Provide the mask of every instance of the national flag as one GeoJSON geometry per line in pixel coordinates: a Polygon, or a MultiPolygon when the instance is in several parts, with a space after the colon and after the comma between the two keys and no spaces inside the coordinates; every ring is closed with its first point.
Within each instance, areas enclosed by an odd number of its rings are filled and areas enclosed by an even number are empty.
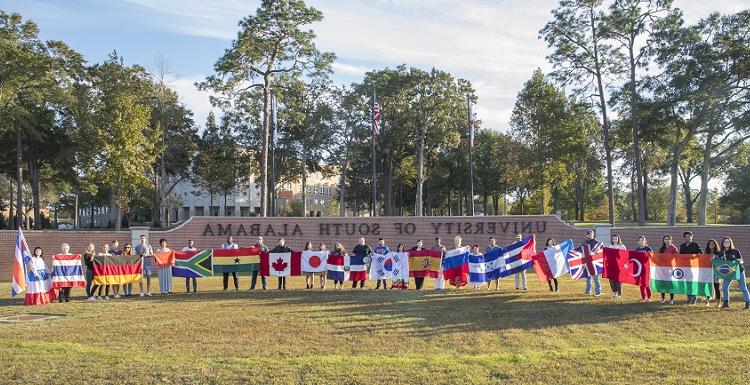
{"type": "Polygon", "coordinates": [[[653,253],[650,258],[651,262],[651,284],[652,290],[663,293],[695,295],[710,297],[712,292],[713,276],[713,267],[712,256],[708,254],[671,254],[653,253]]]}
{"type": "Polygon", "coordinates": [[[371,256],[372,259],[370,269],[370,279],[380,280],[390,278],[392,277],[393,265],[390,255],[391,253],[385,254],[387,255],[373,253],[371,256]]]}
{"type": "Polygon", "coordinates": [[[442,263],[443,278],[453,286],[460,287],[466,285],[468,282],[469,268],[469,246],[463,247],[447,251],[442,263]]]}
{"type": "Polygon", "coordinates": [[[374,94],[373,96],[373,100],[372,117],[373,122],[372,123],[372,130],[373,136],[378,136],[380,133],[380,122],[381,116],[380,107],[377,101],[375,100],[374,99],[374,94]]]}
{"type": "Polygon", "coordinates": [[[126,256],[98,255],[93,258],[94,268],[94,284],[99,285],[115,285],[141,282],[142,277],[142,270],[143,256],[134,256],[136,255],[126,256]]]}
{"type": "Polygon", "coordinates": [[[27,285],[27,280],[26,282],[27,272],[26,263],[31,260],[31,254],[22,231],[19,226],[16,238],[12,276],[12,280],[11,293],[13,297],[26,290],[27,285]]]}
{"type": "Polygon", "coordinates": [[[292,276],[297,276],[301,275],[301,252],[295,252],[269,253],[265,252],[261,253],[260,262],[260,275],[265,276],[283,277],[292,276]]]}
{"type": "Polygon", "coordinates": [[[172,267],[172,272],[174,277],[197,278],[207,277],[212,275],[212,259],[213,249],[206,249],[199,251],[174,251],[175,264],[172,267]]]}
{"type": "Polygon", "coordinates": [[[487,277],[487,268],[484,255],[480,253],[481,254],[472,254],[470,253],[468,257],[469,273],[469,285],[479,285],[486,282],[490,281],[487,277]]]}
{"type": "Polygon", "coordinates": [[[327,269],[326,278],[330,280],[340,281],[344,281],[348,280],[349,276],[349,272],[345,265],[346,261],[344,256],[335,254],[329,254],[327,261],[327,269]]]}
{"type": "Polygon", "coordinates": [[[505,259],[503,256],[503,250],[500,246],[489,251],[484,254],[485,273],[486,280],[489,281],[500,278],[502,272],[505,268],[505,259]]]}
{"type": "Polygon", "coordinates": [[[257,248],[241,248],[237,249],[213,249],[213,255],[212,262],[214,274],[237,272],[251,272],[260,270],[260,250],[257,248]]]}
{"type": "Polygon", "coordinates": [[[741,269],[741,265],[739,260],[725,260],[717,259],[713,261],[713,272],[715,277],[720,279],[729,280],[739,280],[742,273],[741,269]]]}
{"type": "Polygon", "coordinates": [[[603,271],[603,244],[599,243],[592,248],[589,244],[585,244],[580,247],[574,249],[570,249],[566,257],[572,279],[576,280],[601,274],[603,271]]]}
{"type": "Polygon", "coordinates": [[[52,265],[53,269],[52,274],[52,287],[55,288],[80,287],[85,287],[85,280],[81,260],[81,256],[78,254],[56,254],[52,256],[52,265]]]}
{"type": "Polygon", "coordinates": [[[428,250],[424,249],[422,250],[411,250],[408,252],[409,256],[409,271],[410,277],[420,278],[423,277],[428,277],[437,278],[441,267],[441,262],[442,252],[438,250],[428,250]]]}
{"type": "Polygon", "coordinates": [[[364,260],[365,256],[350,255],[345,258],[345,267],[347,267],[349,272],[349,281],[363,281],[367,279],[366,264],[364,260]]]}
{"type": "Polygon", "coordinates": [[[307,273],[321,273],[326,272],[327,268],[327,259],[329,254],[329,250],[321,251],[311,251],[302,251],[301,258],[302,268],[302,272],[307,273]]]}
{"type": "Polygon", "coordinates": [[[618,282],[641,286],[642,287],[649,287],[650,283],[650,272],[649,253],[643,252],[603,247],[604,259],[604,268],[602,276],[608,279],[613,279],[618,282]]]}
{"type": "Polygon", "coordinates": [[[566,256],[571,249],[573,249],[574,245],[572,240],[568,240],[557,245],[549,247],[533,256],[533,266],[536,273],[541,282],[544,283],[554,278],[557,278],[569,271],[568,265],[566,260],[566,256]]]}
{"type": "Polygon", "coordinates": [[[503,255],[505,267],[500,273],[500,277],[504,277],[527,270],[529,268],[533,265],[532,257],[536,253],[535,248],[535,235],[531,234],[523,239],[503,248],[503,255]]]}
{"type": "Polygon", "coordinates": [[[390,252],[387,256],[391,260],[392,264],[392,280],[400,280],[409,281],[409,257],[408,253],[404,252],[390,252]]]}
{"type": "Polygon", "coordinates": [[[158,268],[166,268],[171,266],[175,264],[175,251],[172,250],[164,252],[154,252],[155,266],[158,268]]]}

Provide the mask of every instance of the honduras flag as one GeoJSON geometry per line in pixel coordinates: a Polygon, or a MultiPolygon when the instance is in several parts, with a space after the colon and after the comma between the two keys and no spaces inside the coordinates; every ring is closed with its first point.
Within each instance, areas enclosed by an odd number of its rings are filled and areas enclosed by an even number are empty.
{"type": "Polygon", "coordinates": [[[469,254],[469,285],[479,285],[489,281],[486,274],[487,268],[484,255],[480,253],[481,254],[469,254]]]}
{"type": "Polygon", "coordinates": [[[503,277],[518,273],[532,267],[533,263],[532,257],[535,253],[535,237],[533,233],[520,241],[503,248],[503,255],[505,266],[499,277],[503,277]]]}

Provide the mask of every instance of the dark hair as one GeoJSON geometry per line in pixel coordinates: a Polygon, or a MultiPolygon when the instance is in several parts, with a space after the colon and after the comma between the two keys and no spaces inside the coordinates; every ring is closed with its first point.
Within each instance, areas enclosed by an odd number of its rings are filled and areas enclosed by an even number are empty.
{"type": "Polygon", "coordinates": [[[311,241],[307,241],[304,247],[304,250],[312,250],[312,243],[311,241]]]}
{"type": "Polygon", "coordinates": [[[423,242],[423,240],[421,239],[417,239],[415,243],[423,242]]]}
{"type": "Polygon", "coordinates": [[[666,242],[664,242],[664,239],[669,238],[671,240],[672,240],[672,236],[670,235],[664,235],[663,238],[663,243],[661,249],[661,250],[665,250],[667,247],[666,242]]]}
{"type": "Polygon", "coordinates": [[[35,247],[32,253],[33,256],[36,256],[36,251],[37,249],[41,251],[40,255],[39,256],[39,257],[43,257],[43,252],[42,248],[37,246],[38,247],[35,247]]]}
{"type": "Polygon", "coordinates": [[[278,240],[278,242],[281,242],[283,240],[284,241],[286,240],[282,237],[281,236],[278,240]]]}
{"type": "Polygon", "coordinates": [[[708,254],[716,254],[720,251],[718,243],[713,239],[709,239],[706,245],[705,249],[705,253],[708,254]],[[710,248],[709,243],[713,242],[714,244],[713,248],[710,248]]]}
{"type": "Polygon", "coordinates": [[[545,243],[545,247],[546,246],[548,245],[551,240],[552,242],[552,246],[555,246],[557,244],[555,240],[552,238],[548,238],[545,243]]]}
{"type": "Polygon", "coordinates": [[[441,238],[439,237],[435,237],[434,241],[435,240],[441,240],[441,238]]]}
{"type": "Polygon", "coordinates": [[[490,240],[494,239],[494,236],[491,236],[487,239],[490,240]]]}
{"type": "Polygon", "coordinates": [[[385,240],[381,237],[377,239],[379,240],[377,241],[383,240],[385,240]]]}
{"type": "Polygon", "coordinates": [[[689,231],[685,231],[683,234],[683,238],[684,237],[688,235],[693,236],[693,233],[689,231]]]}
{"type": "Polygon", "coordinates": [[[164,238],[162,238],[159,240],[159,244],[164,243],[165,243],[168,241],[164,238]]]}
{"type": "Polygon", "coordinates": [[[402,252],[404,247],[402,243],[399,243],[396,248],[397,253],[400,250],[402,250],[402,252]]]}
{"type": "Polygon", "coordinates": [[[622,240],[620,235],[618,234],[612,234],[610,238],[618,237],[617,238],[619,243],[617,244],[622,244],[622,240]]]}
{"type": "Polygon", "coordinates": [[[518,236],[522,236],[524,235],[520,232],[516,232],[515,235],[518,236]]]}
{"type": "Polygon", "coordinates": [[[720,250],[734,250],[735,248],[735,246],[733,241],[730,237],[726,237],[722,239],[720,248],[722,249],[720,250]],[[729,240],[730,242],[730,246],[727,248],[724,247],[724,242],[725,240],[729,240]]]}
{"type": "Polygon", "coordinates": [[[586,234],[595,234],[595,231],[592,229],[587,229],[586,232],[586,234]]]}

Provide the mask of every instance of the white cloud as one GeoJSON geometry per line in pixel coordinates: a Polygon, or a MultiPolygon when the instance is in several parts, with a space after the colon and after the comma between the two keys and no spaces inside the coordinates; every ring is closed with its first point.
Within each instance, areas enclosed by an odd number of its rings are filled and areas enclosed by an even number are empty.
{"type": "Polygon", "coordinates": [[[180,101],[190,108],[193,112],[193,117],[196,124],[200,127],[204,126],[208,115],[213,109],[208,98],[212,93],[204,91],[200,91],[194,86],[195,82],[205,80],[202,78],[181,78],[172,79],[167,82],[168,86],[178,93],[180,101]]]}

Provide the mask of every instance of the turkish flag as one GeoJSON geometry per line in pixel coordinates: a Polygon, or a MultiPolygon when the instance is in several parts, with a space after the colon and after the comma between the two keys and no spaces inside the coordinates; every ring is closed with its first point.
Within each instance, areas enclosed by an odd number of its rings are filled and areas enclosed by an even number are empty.
{"type": "Polygon", "coordinates": [[[297,276],[301,275],[301,252],[273,253],[262,252],[260,260],[260,275],[265,276],[285,277],[288,276],[297,276]]]}
{"type": "Polygon", "coordinates": [[[604,266],[603,277],[609,279],[613,279],[619,282],[646,287],[650,286],[650,274],[649,253],[643,252],[617,249],[604,247],[604,266]]]}

